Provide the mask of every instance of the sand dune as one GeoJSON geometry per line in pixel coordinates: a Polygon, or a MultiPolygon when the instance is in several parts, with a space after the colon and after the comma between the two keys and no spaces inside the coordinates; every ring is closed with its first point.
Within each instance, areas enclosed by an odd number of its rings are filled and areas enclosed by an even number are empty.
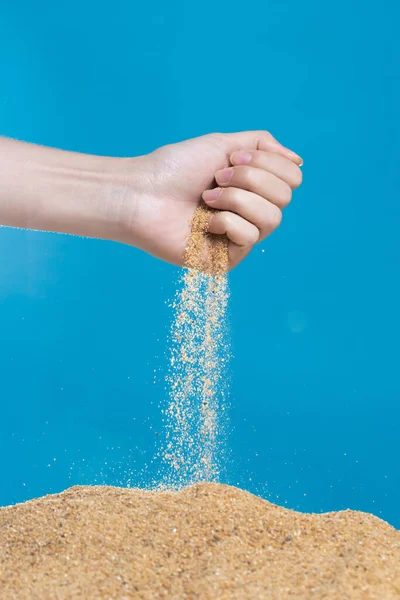
{"type": "Polygon", "coordinates": [[[389,600],[400,598],[400,532],[372,515],[349,511],[319,515],[302,514],[279,507],[241,490],[224,485],[203,483],[176,493],[133,490],[110,487],[73,487],[60,494],[52,495],[0,510],[0,596],[2,600],[90,599],[208,599],[212,600],[267,599],[332,599],[345,600],[351,598],[389,600]]]}

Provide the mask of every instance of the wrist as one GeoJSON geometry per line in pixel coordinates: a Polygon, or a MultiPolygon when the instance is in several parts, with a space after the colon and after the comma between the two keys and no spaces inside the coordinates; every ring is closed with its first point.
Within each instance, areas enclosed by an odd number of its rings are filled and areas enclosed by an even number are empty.
{"type": "Polygon", "coordinates": [[[113,200],[108,209],[110,217],[110,232],[108,238],[125,244],[134,246],[142,249],[146,249],[142,239],[146,225],[146,214],[150,208],[149,201],[152,175],[148,155],[131,158],[117,158],[109,165],[110,183],[111,187],[109,191],[113,200]]]}
{"type": "Polygon", "coordinates": [[[70,194],[78,200],[76,207],[76,222],[73,233],[87,237],[103,239],[114,241],[125,241],[128,187],[123,166],[124,159],[110,157],[92,156],[84,156],[76,170],[71,170],[69,174],[70,194]]]}
{"type": "MultiPolygon", "coordinates": [[[[49,229],[86,237],[120,241],[124,231],[126,186],[119,158],[71,154],[67,158],[66,164],[47,165],[45,171],[45,177],[50,178],[51,182],[50,186],[55,196],[62,199],[60,203],[56,202],[56,209],[55,222],[49,229]]],[[[51,211],[47,210],[47,214],[51,216],[51,211]]]]}

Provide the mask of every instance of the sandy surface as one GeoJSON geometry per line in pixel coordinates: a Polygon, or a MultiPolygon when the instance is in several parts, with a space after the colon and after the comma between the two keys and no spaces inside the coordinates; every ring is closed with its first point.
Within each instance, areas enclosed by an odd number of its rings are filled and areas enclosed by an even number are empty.
{"type": "Polygon", "coordinates": [[[235,600],[240,599],[364,599],[391,600],[400,598],[400,532],[372,515],[349,511],[319,515],[308,515],[281,508],[241,490],[218,484],[199,484],[178,493],[141,491],[109,487],[74,487],[60,494],[52,495],[0,510],[0,598],[5,599],[98,599],[102,598],[235,600]]]}

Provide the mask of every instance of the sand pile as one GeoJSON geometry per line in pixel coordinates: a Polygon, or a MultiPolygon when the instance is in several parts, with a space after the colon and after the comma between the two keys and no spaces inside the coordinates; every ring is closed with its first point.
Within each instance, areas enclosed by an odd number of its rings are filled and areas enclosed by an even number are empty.
{"type": "Polygon", "coordinates": [[[62,493],[0,509],[0,596],[5,599],[148,599],[208,599],[212,600],[267,599],[335,599],[392,600],[400,598],[400,532],[372,515],[349,511],[319,515],[302,514],[279,507],[239,489],[212,483],[202,483],[178,492],[155,492],[108,487],[74,487],[62,493]]]}

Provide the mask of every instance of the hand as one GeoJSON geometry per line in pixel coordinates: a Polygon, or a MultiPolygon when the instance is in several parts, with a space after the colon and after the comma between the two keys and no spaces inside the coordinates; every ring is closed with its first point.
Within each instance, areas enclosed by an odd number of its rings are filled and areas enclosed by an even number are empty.
{"type": "MultiPolygon", "coordinates": [[[[252,247],[278,227],[281,221],[281,210],[290,202],[293,190],[301,184],[302,174],[299,166],[303,163],[299,156],[282,146],[267,131],[252,131],[230,134],[212,134],[162,147],[148,155],[133,159],[136,173],[140,173],[136,184],[132,186],[133,199],[128,192],[126,203],[128,214],[128,240],[124,240],[159,258],[178,265],[182,265],[190,229],[190,221],[202,198],[207,205],[219,210],[212,218],[208,231],[217,234],[226,234],[230,240],[229,248],[230,268],[234,267],[248,254],[252,247]],[[219,186],[215,188],[215,180],[219,186]]],[[[128,169],[132,169],[132,158],[129,164],[128,169]]]]}

